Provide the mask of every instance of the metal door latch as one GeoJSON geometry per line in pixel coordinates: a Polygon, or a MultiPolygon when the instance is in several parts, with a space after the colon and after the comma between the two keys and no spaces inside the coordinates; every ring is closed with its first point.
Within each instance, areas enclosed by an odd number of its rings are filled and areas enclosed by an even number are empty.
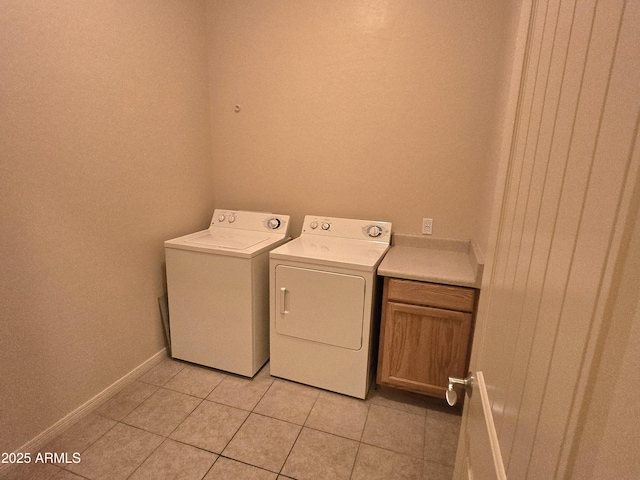
{"type": "Polygon", "coordinates": [[[470,372],[467,377],[468,378],[462,379],[455,377],[448,377],[449,382],[447,390],[445,394],[447,403],[451,406],[453,406],[457,403],[458,395],[454,389],[454,385],[461,385],[464,389],[468,396],[471,396],[473,387],[473,384],[475,380],[472,374],[470,372]]]}

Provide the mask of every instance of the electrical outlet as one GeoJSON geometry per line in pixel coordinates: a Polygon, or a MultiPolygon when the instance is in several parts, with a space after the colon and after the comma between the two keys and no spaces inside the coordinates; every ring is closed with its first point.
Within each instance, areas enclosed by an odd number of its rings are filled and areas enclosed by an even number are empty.
{"type": "Polygon", "coordinates": [[[426,234],[431,235],[432,231],[433,219],[429,218],[423,218],[422,227],[422,234],[426,234]]]}

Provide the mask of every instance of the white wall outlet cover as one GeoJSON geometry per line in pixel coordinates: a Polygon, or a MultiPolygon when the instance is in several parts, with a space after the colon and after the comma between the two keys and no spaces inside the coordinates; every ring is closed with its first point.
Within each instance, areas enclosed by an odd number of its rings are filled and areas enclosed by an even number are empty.
{"type": "Polygon", "coordinates": [[[423,218],[422,227],[422,234],[432,234],[433,219],[429,218],[423,218]]]}

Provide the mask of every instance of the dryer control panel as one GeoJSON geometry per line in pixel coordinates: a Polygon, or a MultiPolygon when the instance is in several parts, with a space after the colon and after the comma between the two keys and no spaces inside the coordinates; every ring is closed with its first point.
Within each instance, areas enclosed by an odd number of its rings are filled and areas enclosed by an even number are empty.
{"type": "Polygon", "coordinates": [[[302,235],[316,235],[328,237],[341,238],[376,242],[389,244],[391,237],[391,223],[388,222],[326,217],[307,215],[304,220],[302,231],[302,235]]]}

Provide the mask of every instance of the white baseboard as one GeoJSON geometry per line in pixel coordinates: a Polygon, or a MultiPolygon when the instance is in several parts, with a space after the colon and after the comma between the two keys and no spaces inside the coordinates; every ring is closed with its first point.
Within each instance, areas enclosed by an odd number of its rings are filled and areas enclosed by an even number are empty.
{"type": "MultiPolygon", "coordinates": [[[[42,447],[78,421],[86,415],[94,410],[124,388],[164,359],[168,357],[166,348],[164,348],[137,367],[125,375],[66,416],[16,450],[16,452],[28,452],[35,453],[42,447]]],[[[10,464],[0,464],[0,475],[13,466],[10,464]]]]}

